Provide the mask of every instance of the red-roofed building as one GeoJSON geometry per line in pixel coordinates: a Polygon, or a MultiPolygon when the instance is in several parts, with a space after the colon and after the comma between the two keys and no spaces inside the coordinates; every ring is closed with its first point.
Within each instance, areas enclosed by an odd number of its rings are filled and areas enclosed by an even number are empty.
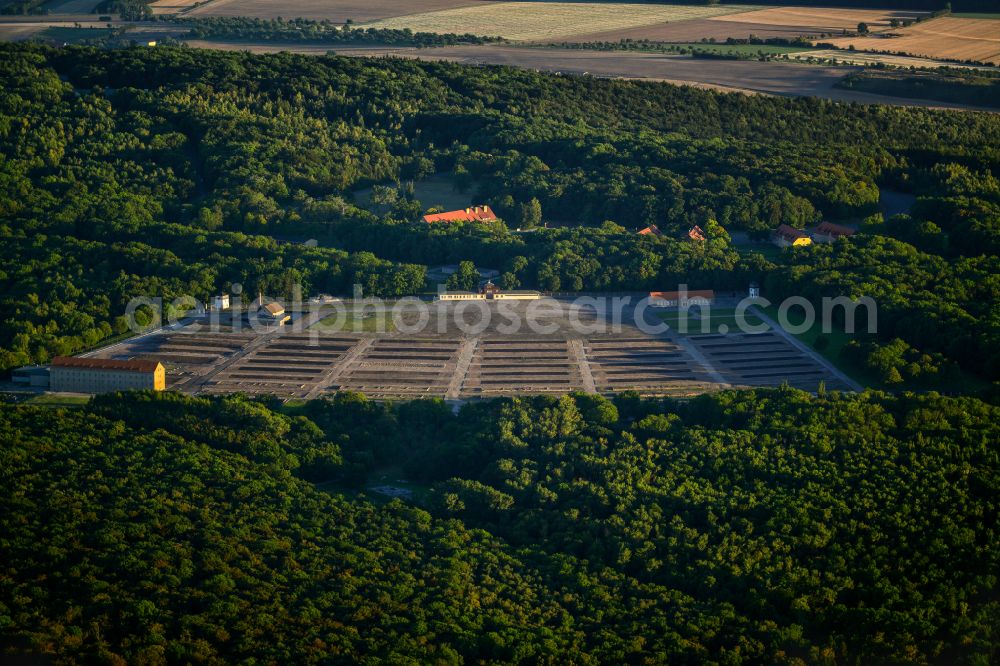
{"type": "Polygon", "coordinates": [[[826,243],[835,241],[839,238],[852,236],[856,233],[854,229],[833,223],[824,221],[820,223],[812,235],[814,242],[826,243]]]}
{"type": "Polygon", "coordinates": [[[696,225],[689,230],[688,235],[689,239],[697,241],[705,241],[707,239],[703,230],[700,226],[696,225]]]}
{"type": "Polygon", "coordinates": [[[136,359],[128,360],[64,357],[58,356],[52,359],[50,370],[50,388],[55,391],[87,393],[97,393],[135,389],[165,390],[165,370],[163,365],[157,361],[136,359]]]}
{"type": "Polygon", "coordinates": [[[686,292],[672,291],[659,291],[649,292],[650,304],[655,307],[668,307],[679,306],[684,307],[692,305],[708,305],[714,303],[715,295],[713,290],[691,290],[686,292]]]}
{"type": "Polygon", "coordinates": [[[801,246],[811,245],[812,239],[804,232],[782,223],[772,234],[772,241],[780,247],[801,246]]]}
{"type": "Polygon", "coordinates": [[[488,205],[482,205],[458,210],[424,215],[421,220],[426,223],[478,222],[490,222],[498,220],[497,217],[488,205]]]}
{"type": "Polygon", "coordinates": [[[657,237],[663,236],[662,232],[658,228],[656,225],[650,225],[637,232],[639,236],[640,235],[651,235],[657,237]]]}

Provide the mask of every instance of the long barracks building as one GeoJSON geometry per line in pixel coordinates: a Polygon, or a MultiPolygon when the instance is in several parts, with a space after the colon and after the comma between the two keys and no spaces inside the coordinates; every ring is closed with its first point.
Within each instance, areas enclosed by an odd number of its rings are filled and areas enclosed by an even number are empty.
{"type": "Polygon", "coordinates": [[[50,390],[62,392],[98,393],[135,389],[165,390],[165,370],[163,365],[157,361],[139,360],[120,360],[66,357],[54,357],[50,367],[50,390]]]}

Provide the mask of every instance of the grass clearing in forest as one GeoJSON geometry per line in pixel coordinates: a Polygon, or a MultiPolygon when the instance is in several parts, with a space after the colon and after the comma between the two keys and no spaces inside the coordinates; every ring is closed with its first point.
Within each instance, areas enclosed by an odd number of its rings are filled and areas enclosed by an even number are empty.
{"type": "Polygon", "coordinates": [[[532,41],[571,37],[575,35],[635,28],[649,25],[707,18],[726,14],[744,12],[755,8],[747,5],[726,5],[700,6],[589,2],[578,3],[556,2],[500,2],[489,4],[415,14],[373,22],[368,27],[401,29],[408,28],[414,31],[499,36],[516,41],[532,41]]]}
{"type": "MultiPolygon", "coordinates": [[[[413,195],[425,210],[433,206],[440,206],[444,210],[455,210],[465,208],[474,204],[473,197],[477,187],[474,181],[465,192],[459,192],[455,190],[451,174],[445,173],[439,173],[421,180],[413,182],[413,195]]],[[[371,203],[373,188],[368,187],[354,192],[354,200],[359,206],[384,212],[389,207],[371,203]]],[[[389,186],[395,187],[394,183],[388,183],[389,186]]]]}
{"type": "Polygon", "coordinates": [[[82,395],[70,395],[54,393],[43,393],[26,400],[24,404],[29,404],[33,406],[41,406],[57,408],[62,407],[80,407],[86,405],[90,400],[90,396],[82,395]]]}

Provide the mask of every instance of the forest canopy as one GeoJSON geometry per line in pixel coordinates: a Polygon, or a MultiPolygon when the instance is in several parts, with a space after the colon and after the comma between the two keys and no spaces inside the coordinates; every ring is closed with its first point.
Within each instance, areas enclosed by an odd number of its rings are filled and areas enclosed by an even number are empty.
{"type": "Polygon", "coordinates": [[[467,405],[457,414],[439,400],[383,405],[348,393],[290,410],[236,396],[208,399],[149,393],[106,395],[77,410],[0,405],[4,483],[0,492],[0,643],[21,655],[58,655],[59,662],[322,661],[697,663],[990,663],[998,657],[998,422],[997,407],[972,399],[921,395],[809,395],[788,389],[712,394],[687,402],[589,396],[507,399],[467,405]],[[411,502],[377,500],[369,479],[387,468],[426,489],[411,502]]]}

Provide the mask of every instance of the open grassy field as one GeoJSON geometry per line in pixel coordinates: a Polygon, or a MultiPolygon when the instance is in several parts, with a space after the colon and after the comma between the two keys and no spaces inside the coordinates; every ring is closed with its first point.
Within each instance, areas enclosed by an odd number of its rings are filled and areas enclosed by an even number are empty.
{"type": "Polygon", "coordinates": [[[705,6],[643,4],[603,2],[572,3],[564,2],[499,2],[412,15],[373,22],[371,26],[431,32],[488,35],[499,35],[514,41],[532,41],[570,38],[577,35],[601,32],[613,32],[668,22],[679,22],[748,11],[751,7],[744,5],[727,5],[705,6]]]}
{"type": "Polygon", "coordinates": [[[56,408],[73,407],[78,407],[87,404],[91,396],[43,393],[35,396],[27,400],[26,404],[37,406],[43,406],[56,408]]]}
{"type": "MultiPolygon", "coordinates": [[[[440,206],[445,210],[453,210],[465,208],[475,203],[472,199],[476,188],[474,184],[464,193],[457,192],[454,188],[449,174],[437,174],[422,180],[414,182],[414,195],[424,209],[434,206],[440,206]]],[[[373,189],[369,187],[355,192],[354,197],[357,204],[367,208],[373,208],[370,199],[373,189]]]]}
{"type": "Polygon", "coordinates": [[[286,3],[275,0],[214,0],[187,12],[187,16],[203,17],[218,16],[245,16],[269,19],[280,17],[285,18],[303,18],[315,20],[329,20],[335,22],[344,22],[349,19],[357,23],[421,13],[458,8],[473,5],[479,6],[491,4],[486,0],[297,0],[293,3],[286,3]]]}
{"type": "Polygon", "coordinates": [[[55,0],[45,4],[43,7],[51,13],[66,14],[84,14],[93,12],[98,3],[98,0],[55,0]]]}
{"type": "Polygon", "coordinates": [[[112,32],[111,29],[90,27],[86,28],[78,28],[66,26],[49,27],[42,31],[38,36],[58,42],[71,44],[92,39],[99,39],[107,36],[112,32]]]}
{"type": "MultiPolygon", "coordinates": [[[[684,312],[674,309],[660,311],[656,314],[662,321],[670,326],[675,335],[692,335],[739,332],[741,324],[737,321],[734,308],[723,308],[713,307],[703,314],[697,307],[684,312]]],[[[755,327],[761,327],[764,322],[752,312],[746,311],[743,317],[746,324],[755,327]]]]}
{"type": "Polygon", "coordinates": [[[995,20],[958,18],[948,16],[935,19],[892,31],[893,37],[881,35],[824,40],[839,48],[853,48],[860,51],[883,51],[916,56],[956,60],[973,60],[1000,66],[1000,25],[995,20]]]}

